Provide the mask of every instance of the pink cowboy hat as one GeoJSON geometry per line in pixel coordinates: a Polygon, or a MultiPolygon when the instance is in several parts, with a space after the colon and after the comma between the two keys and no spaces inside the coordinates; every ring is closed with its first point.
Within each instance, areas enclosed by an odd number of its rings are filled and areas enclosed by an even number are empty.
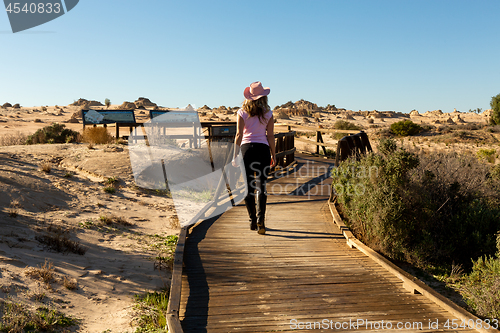
{"type": "Polygon", "coordinates": [[[262,82],[258,81],[257,82],[253,82],[249,87],[245,88],[244,93],[244,97],[247,99],[252,100],[256,100],[260,98],[261,97],[266,96],[270,93],[270,89],[269,87],[263,88],[261,83],[262,82]]]}

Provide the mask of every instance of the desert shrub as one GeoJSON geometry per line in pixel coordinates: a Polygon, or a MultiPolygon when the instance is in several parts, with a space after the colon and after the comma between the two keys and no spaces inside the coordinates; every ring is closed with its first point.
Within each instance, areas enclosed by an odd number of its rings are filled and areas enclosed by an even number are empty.
{"type": "Polygon", "coordinates": [[[52,125],[48,126],[38,130],[33,134],[29,136],[27,140],[27,144],[35,144],[58,143],[64,143],[77,142],[79,137],[79,133],[70,129],[65,128],[64,124],[53,123],[52,125]]]}
{"type": "Polygon", "coordinates": [[[105,127],[87,127],[83,132],[82,137],[82,141],[87,143],[94,144],[104,144],[109,143],[113,141],[113,138],[109,133],[105,127]]]}
{"type": "Polygon", "coordinates": [[[500,125],[495,125],[488,127],[486,130],[491,133],[500,133],[500,125]]]}
{"type": "Polygon", "coordinates": [[[27,139],[26,135],[20,132],[15,132],[17,133],[4,134],[4,135],[0,137],[0,146],[5,146],[22,145],[26,144],[27,139]]]}
{"type": "Polygon", "coordinates": [[[405,120],[397,122],[391,124],[390,128],[391,132],[398,136],[408,136],[418,134],[422,129],[422,127],[417,124],[414,123],[410,120],[405,120]]]}
{"type": "Polygon", "coordinates": [[[335,129],[344,130],[359,130],[362,128],[350,122],[342,120],[338,120],[334,123],[334,127],[335,129]]]}
{"type": "Polygon", "coordinates": [[[466,123],[461,125],[456,125],[455,124],[456,128],[463,129],[471,131],[477,130],[481,129],[481,126],[475,123],[466,123]]]}
{"type": "Polygon", "coordinates": [[[357,161],[352,159],[342,162],[338,168],[332,170],[333,187],[337,194],[337,199],[349,225],[360,239],[376,250],[391,258],[406,261],[424,268],[430,265],[450,265],[454,262],[470,268],[471,259],[495,252],[495,234],[500,228],[500,177],[495,176],[495,171],[472,156],[461,156],[454,154],[446,154],[418,155],[397,147],[393,140],[387,139],[380,142],[378,154],[369,154],[357,161]]]}
{"type": "Polygon", "coordinates": [[[472,272],[463,278],[460,284],[459,290],[464,297],[468,305],[477,315],[489,318],[500,320],[500,259],[497,254],[497,257],[488,256],[482,257],[473,262],[472,272]]]}
{"type": "Polygon", "coordinates": [[[107,186],[103,188],[103,191],[110,194],[114,194],[116,192],[116,188],[112,186],[107,186]]]}
{"type": "Polygon", "coordinates": [[[494,163],[496,156],[496,150],[494,149],[480,149],[477,153],[477,157],[490,163],[494,163]]]}
{"type": "Polygon", "coordinates": [[[421,127],[421,132],[431,132],[436,129],[436,127],[432,125],[427,124],[423,124],[421,127]]]}

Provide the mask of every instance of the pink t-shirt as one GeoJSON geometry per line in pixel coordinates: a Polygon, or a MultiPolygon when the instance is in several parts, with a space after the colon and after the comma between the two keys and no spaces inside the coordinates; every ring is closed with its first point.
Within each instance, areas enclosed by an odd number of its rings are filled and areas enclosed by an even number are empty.
{"type": "Polygon", "coordinates": [[[261,143],[269,145],[266,134],[266,130],[268,122],[272,115],[272,111],[270,109],[264,116],[262,123],[257,116],[250,117],[250,115],[242,108],[240,108],[237,113],[240,117],[241,116],[244,122],[243,138],[241,144],[250,143],[261,143]]]}

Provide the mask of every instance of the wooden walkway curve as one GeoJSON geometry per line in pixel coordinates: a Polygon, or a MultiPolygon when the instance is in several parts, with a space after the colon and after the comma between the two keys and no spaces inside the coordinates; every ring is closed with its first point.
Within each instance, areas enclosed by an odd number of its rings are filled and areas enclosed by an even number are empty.
{"type": "Polygon", "coordinates": [[[321,332],[342,331],[398,331],[398,326],[406,332],[428,332],[443,331],[446,320],[455,318],[448,312],[423,296],[408,292],[403,286],[402,281],[357,249],[348,247],[340,231],[332,221],[332,217],[327,204],[330,187],[327,175],[330,164],[323,159],[299,155],[296,171],[287,176],[273,180],[268,187],[269,193],[267,217],[267,232],[264,237],[249,229],[246,208],[240,205],[228,211],[216,220],[207,220],[191,230],[185,248],[181,299],[180,318],[184,332],[288,332],[306,330],[321,332]],[[439,324],[436,330],[436,320],[439,324]]]}

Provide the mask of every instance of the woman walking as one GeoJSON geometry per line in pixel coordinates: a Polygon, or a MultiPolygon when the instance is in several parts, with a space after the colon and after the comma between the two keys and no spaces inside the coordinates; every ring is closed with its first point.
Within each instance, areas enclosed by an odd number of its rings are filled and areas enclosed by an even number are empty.
{"type": "Polygon", "coordinates": [[[235,139],[234,157],[233,163],[241,148],[246,174],[248,193],[245,199],[245,204],[249,214],[251,230],[257,230],[259,234],[265,234],[265,217],[267,197],[266,184],[270,168],[274,166],[276,162],[274,132],[274,121],[271,109],[268,104],[268,100],[267,96],[270,92],[270,88],[264,88],[260,82],[254,82],[244,90],[245,101],[242,107],[237,113],[237,131],[235,139]]]}

